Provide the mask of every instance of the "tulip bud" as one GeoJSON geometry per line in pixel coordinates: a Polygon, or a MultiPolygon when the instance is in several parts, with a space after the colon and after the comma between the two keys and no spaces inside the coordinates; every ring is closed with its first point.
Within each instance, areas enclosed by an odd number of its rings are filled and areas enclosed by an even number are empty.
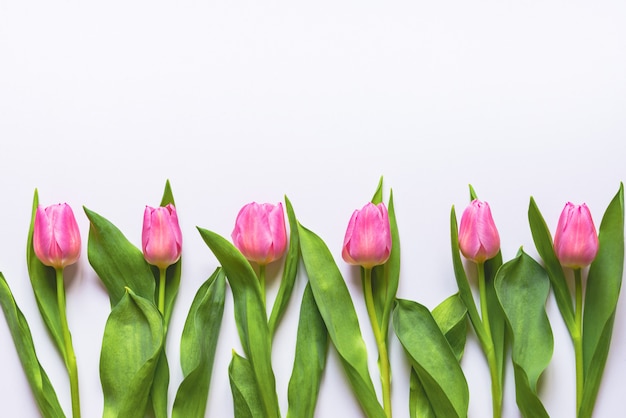
{"type": "Polygon", "coordinates": [[[273,205],[268,203],[260,204],[253,202],[244,206],[237,215],[234,229],[231,235],[234,244],[244,256],[245,258],[262,266],[266,265],[282,257],[287,247],[287,235],[282,204],[273,205]]]}
{"type": "Polygon", "coordinates": [[[39,260],[45,265],[53,267],[56,269],[61,269],[76,262],[80,255],[81,245],[81,241],[79,229],[71,207],[64,203],[49,206],[45,208],[38,206],[35,217],[33,235],[33,245],[35,253],[39,260]]]}
{"type": "Polygon", "coordinates": [[[144,213],[142,236],[142,247],[145,258],[148,263],[163,269],[177,262],[181,255],[182,247],[182,235],[175,207],[169,203],[167,206],[154,208],[146,206],[144,213]]]}
{"type": "Polygon", "coordinates": [[[593,261],[597,254],[599,246],[598,236],[589,209],[585,204],[577,205],[568,202],[565,206],[560,216],[557,227],[554,240],[554,249],[557,257],[564,267],[579,268],[587,266],[593,261]]]}
{"type": "Polygon", "coordinates": [[[383,203],[376,205],[368,203],[360,210],[355,210],[349,222],[345,236],[342,252],[343,259],[348,263],[354,265],[359,265],[365,268],[371,268],[377,265],[384,264],[389,258],[391,251],[392,243],[389,219],[387,209],[383,203]]]}
{"type": "Polygon", "coordinates": [[[459,239],[459,247],[463,255],[468,259],[476,263],[481,263],[496,256],[500,249],[500,238],[491,213],[488,203],[474,199],[465,210],[462,215],[460,223],[458,241],[459,239]]]}

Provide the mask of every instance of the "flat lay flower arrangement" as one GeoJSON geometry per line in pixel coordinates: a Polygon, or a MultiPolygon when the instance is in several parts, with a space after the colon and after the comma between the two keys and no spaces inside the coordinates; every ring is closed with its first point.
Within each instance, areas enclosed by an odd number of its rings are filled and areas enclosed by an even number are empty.
{"type": "MultiPolygon", "coordinates": [[[[502,417],[505,367],[511,362],[518,410],[523,417],[549,417],[541,398],[541,377],[551,361],[554,341],[545,303],[554,298],[570,336],[575,360],[576,392],[573,396],[578,418],[591,417],[609,352],[624,266],[624,197],[623,184],[608,204],[597,229],[588,206],[566,202],[558,222],[546,221],[532,196],[528,208],[528,224],[539,258],[535,259],[521,248],[511,260],[503,260],[499,231],[490,206],[470,185],[469,201],[458,222],[454,206],[450,214],[450,240],[451,260],[458,290],[431,310],[418,302],[397,297],[401,265],[400,229],[391,192],[384,200],[382,177],[371,199],[354,204],[359,207],[348,219],[340,257],[331,253],[323,238],[299,222],[289,198],[277,203],[247,203],[235,217],[231,237],[224,237],[202,226],[196,229],[220,265],[195,293],[180,338],[180,360],[168,359],[165,349],[169,325],[181,281],[184,241],[169,180],[158,207],[145,206],[140,249],[133,245],[115,225],[91,209],[82,208],[90,223],[87,240],[87,258],[108,293],[111,308],[103,333],[100,356],[100,379],[103,396],[102,417],[205,417],[211,379],[230,383],[235,417],[313,417],[329,350],[334,350],[365,417],[392,418],[391,392],[405,392],[411,417],[466,417],[472,392],[491,390],[493,417],[502,417]],[[280,411],[272,357],[274,337],[291,298],[301,300],[292,371],[287,390],[288,410],[280,411]],[[227,376],[214,376],[212,370],[229,290],[242,353],[233,350],[227,376]],[[475,341],[483,352],[491,388],[469,387],[461,362],[466,345],[475,341]],[[410,387],[393,386],[388,344],[393,337],[400,342],[410,369],[410,387]],[[364,300],[353,299],[337,263],[349,263],[361,276],[364,300]],[[267,275],[280,270],[280,286],[274,300],[268,300],[266,289],[267,275]],[[368,322],[375,339],[375,346],[367,346],[361,332],[368,322]],[[182,368],[183,381],[170,382],[170,367],[182,368]],[[378,355],[378,370],[369,370],[367,352],[378,355]],[[307,281],[302,295],[292,294],[297,280],[307,281]],[[171,384],[179,384],[172,403],[167,397],[171,384]],[[358,317],[356,304],[366,307],[367,318],[358,317]],[[270,263],[282,263],[282,269],[266,269],[270,263]],[[380,390],[375,389],[374,379],[380,379],[380,390]],[[477,339],[466,339],[471,332],[477,339]]],[[[77,362],[65,308],[64,268],[80,259],[81,235],[73,210],[66,204],[42,205],[35,190],[25,259],[39,312],[66,367],[71,395],[71,411],[64,410],[37,354],[26,316],[19,308],[4,277],[0,272],[0,301],[16,349],[41,414],[45,417],[81,417],[77,362]]]]}

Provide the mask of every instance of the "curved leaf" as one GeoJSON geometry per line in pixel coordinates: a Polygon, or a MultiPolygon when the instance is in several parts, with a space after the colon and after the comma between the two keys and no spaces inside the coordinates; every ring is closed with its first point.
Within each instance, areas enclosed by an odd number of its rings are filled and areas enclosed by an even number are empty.
{"type": "Polygon", "coordinates": [[[35,297],[41,316],[49,331],[57,348],[65,361],[67,356],[62,329],[62,320],[60,316],[56,288],[56,274],[54,268],[44,265],[37,257],[34,251],[33,243],[34,223],[36,211],[39,204],[37,190],[35,190],[33,201],[32,210],[31,221],[28,235],[26,252],[28,272],[35,297]]]}
{"type": "Polygon", "coordinates": [[[245,358],[238,355],[233,351],[233,356],[229,368],[229,376],[231,391],[233,395],[234,413],[234,418],[263,418],[265,417],[263,404],[255,378],[254,371],[249,361],[245,358]]]}
{"type": "Polygon", "coordinates": [[[573,303],[572,298],[563,269],[554,251],[552,237],[547,225],[536,204],[534,198],[531,197],[528,212],[529,223],[534,243],[537,250],[544,263],[544,266],[550,279],[556,301],[564,321],[571,335],[574,335],[576,329],[573,303]]]}
{"type": "Polygon", "coordinates": [[[357,316],[349,292],[342,276],[330,252],[324,242],[315,234],[301,225],[298,226],[301,244],[302,256],[315,301],[328,331],[330,338],[340,357],[345,371],[360,404],[367,416],[371,418],[376,417],[385,418],[385,413],[377,399],[375,390],[369,373],[366,347],[361,334],[357,316]]]}
{"type": "Polygon", "coordinates": [[[467,313],[478,337],[481,342],[486,341],[487,337],[484,330],[480,316],[478,312],[464,267],[461,259],[458,238],[458,225],[454,205],[451,210],[450,221],[451,244],[453,265],[456,280],[459,291],[459,296],[467,308],[467,313]]]}
{"type": "Polygon", "coordinates": [[[203,239],[223,267],[230,285],[233,294],[235,309],[235,317],[241,342],[253,371],[266,416],[271,418],[280,416],[277,396],[275,379],[271,364],[271,341],[265,308],[262,298],[260,285],[255,273],[250,264],[238,250],[227,240],[215,233],[202,228],[198,229],[203,239]]]}
{"type": "Polygon", "coordinates": [[[454,354],[459,362],[463,355],[466,342],[467,332],[467,308],[457,293],[449,297],[439,304],[432,312],[432,316],[449,343],[454,354]]]}
{"type": "MultiPolygon", "coordinates": [[[[175,263],[167,268],[166,277],[165,307],[164,318],[166,328],[169,323],[180,284],[182,265],[182,257],[175,263]]],[[[175,206],[175,203],[171,187],[169,180],[167,179],[160,206],[165,206],[168,204],[175,206]]],[[[159,271],[157,267],[152,267],[153,274],[156,282],[159,277],[159,271]]],[[[155,302],[156,300],[156,291],[155,293],[155,302]]]]}
{"type": "Polygon", "coordinates": [[[42,416],[49,418],[65,418],[54,389],[45,371],[39,362],[37,357],[31,332],[25,317],[18,307],[15,301],[8,285],[2,273],[0,273],[0,302],[6,320],[13,339],[16,350],[21,362],[26,376],[42,416]]]}
{"type": "Polygon", "coordinates": [[[391,191],[388,206],[388,211],[392,241],[392,247],[389,259],[384,265],[374,267],[372,271],[372,284],[375,310],[378,322],[381,328],[381,334],[387,339],[388,337],[391,312],[394,304],[399,283],[400,271],[400,255],[401,251],[400,246],[398,226],[395,214],[395,208],[393,200],[393,191],[391,191]]]}
{"type": "MultiPolygon", "coordinates": [[[[156,418],[167,418],[169,380],[170,380],[169,366],[165,350],[162,350],[156,369],[150,396],[152,412],[156,418]]],[[[174,305],[180,286],[182,266],[182,256],[177,262],[167,268],[166,273],[164,317],[165,335],[164,340],[166,340],[168,328],[174,305]]],[[[160,206],[165,206],[169,204],[175,205],[173,194],[169,180],[167,179],[160,206]]],[[[154,289],[153,301],[158,301],[158,285],[160,278],[160,270],[155,266],[150,265],[155,285],[154,289]]]]}
{"type": "Polygon", "coordinates": [[[142,252],[127,240],[118,228],[101,216],[84,207],[85,212],[90,222],[88,245],[88,257],[91,265],[107,289],[112,307],[116,305],[126,293],[125,288],[130,288],[138,295],[149,300],[154,300],[155,282],[150,266],[145,260],[142,252]]]}
{"type": "Polygon", "coordinates": [[[299,238],[297,228],[297,222],[293,208],[289,200],[285,195],[285,205],[290,229],[289,248],[286,255],[286,259],[281,282],[278,293],[274,302],[268,325],[271,335],[273,336],[290,299],[295,283],[300,255],[300,249],[299,238]]]}
{"type": "Polygon", "coordinates": [[[181,342],[180,357],[184,378],[177,392],[172,412],[172,418],[204,418],[215,353],[224,309],[225,297],[225,276],[222,269],[218,268],[213,274],[199,289],[193,301],[182,333],[181,342]]]}
{"type": "MultiPolygon", "coordinates": [[[[457,293],[447,298],[432,311],[433,318],[444,335],[458,361],[461,361],[465,346],[467,334],[467,309],[457,293]]],[[[410,417],[415,418],[424,418],[435,417],[435,413],[431,404],[415,370],[411,368],[410,378],[409,401],[410,417]]]]}
{"type": "Polygon", "coordinates": [[[594,261],[590,266],[587,280],[583,322],[583,342],[584,388],[583,397],[578,417],[591,417],[609,351],[615,314],[623,276],[624,254],[624,195],[623,184],[620,184],[619,190],[607,208],[601,222],[599,230],[599,238],[600,244],[598,253],[594,261]]]}
{"type": "Polygon", "coordinates": [[[500,268],[496,276],[495,289],[508,323],[512,336],[512,359],[514,367],[517,403],[524,417],[549,417],[537,393],[537,384],[540,376],[549,364],[553,351],[553,337],[545,306],[550,290],[550,280],[545,270],[528,255],[520,251],[517,257],[506,263],[500,268]]]}
{"type": "Polygon", "coordinates": [[[160,355],[164,338],[164,328],[161,314],[153,303],[127,289],[126,293],[112,311],[107,321],[104,332],[100,363],[100,373],[104,399],[103,418],[142,416],[146,409],[155,371],[160,355]]]}
{"type": "Polygon", "coordinates": [[[308,283],[303,294],[297,335],[296,350],[292,374],[289,382],[288,393],[289,408],[287,414],[287,418],[313,418],[317,401],[319,389],[326,362],[328,347],[328,334],[323,319],[320,314],[314,299],[310,284],[308,283]]]}
{"type": "Polygon", "coordinates": [[[393,314],[393,324],[396,334],[407,354],[423,390],[430,403],[435,416],[456,417],[467,417],[469,402],[469,390],[461,367],[450,345],[427,308],[415,302],[398,299],[393,314]]]}

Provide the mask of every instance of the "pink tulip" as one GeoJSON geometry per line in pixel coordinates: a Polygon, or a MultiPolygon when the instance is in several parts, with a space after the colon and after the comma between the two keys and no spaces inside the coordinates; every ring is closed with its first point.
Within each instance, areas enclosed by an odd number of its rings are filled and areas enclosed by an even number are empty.
{"type": "Polygon", "coordinates": [[[377,265],[384,264],[389,258],[391,251],[392,243],[389,220],[387,209],[383,203],[376,205],[368,203],[360,210],[355,210],[349,222],[344,241],[342,253],[343,259],[348,263],[354,265],[359,265],[365,268],[371,268],[377,265]]]}
{"type": "Polygon", "coordinates": [[[33,236],[33,246],[36,255],[43,264],[59,269],[63,268],[76,262],[80,256],[81,244],[80,232],[72,210],[70,206],[64,203],[49,206],[45,208],[38,206],[35,217],[33,236]]]}
{"type": "Polygon", "coordinates": [[[182,247],[182,235],[175,207],[169,203],[167,206],[154,208],[147,206],[144,212],[143,228],[142,235],[142,247],[145,258],[148,263],[164,269],[178,261],[181,255],[182,247]]]}
{"type": "Polygon", "coordinates": [[[599,246],[598,236],[589,209],[585,204],[577,205],[568,202],[565,206],[560,216],[557,227],[554,240],[554,249],[557,257],[564,267],[579,268],[589,265],[593,261],[597,254],[599,246]]]}
{"type": "Polygon", "coordinates": [[[459,246],[462,253],[466,258],[476,263],[482,263],[487,260],[496,256],[500,249],[500,238],[491,213],[488,203],[474,199],[463,213],[461,218],[459,230],[459,246]]]}
{"type": "Polygon", "coordinates": [[[268,203],[260,204],[253,202],[244,206],[237,215],[234,229],[231,235],[234,244],[244,256],[248,260],[264,266],[282,257],[287,247],[287,235],[282,204],[273,205],[268,203]]]}

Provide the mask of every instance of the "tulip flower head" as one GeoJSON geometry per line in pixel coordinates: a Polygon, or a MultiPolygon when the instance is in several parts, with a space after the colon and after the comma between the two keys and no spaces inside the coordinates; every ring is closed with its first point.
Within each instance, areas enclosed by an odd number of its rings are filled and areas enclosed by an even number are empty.
{"type": "Polygon", "coordinates": [[[178,261],[181,255],[182,247],[182,235],[175,207],[169,203],[167,206],[154,208],[146,205],[144,213],[142,236],[142,247],[145,259],[150,264],[158,267],[164,269],[178,261]]]}
{"type": "Polygon", "coordinates": [[[61,269],[76,262],[80,255],[81,245],[81,241],[79,229],[71,207],[65,203],[48,206],[49,207],[38,206],[35,216],[33,235],[33,245],[35,253],[39,260],[45,265],[53,267],[56,269],[61,269]]]}
{"type": "Polygon", "coordinates": [[[459,239],[459,247],[463,255],[468,259],[476,263],[481,263],[496,256],[500,248],[500,238],[488,204],[489,203],[475,199],[470,204],[465,210],[462,215],[460,223],[458,241],[459,239]]]}
{"type": "Polygon", "coordinates": [[[565,206],[560,216],[557,227],[554,240],[554,247],[555,253],[562,266],[573,268],[581,268],[590,264],[595,258],[597,254],[599,246],[599,242],[595,227],[589,209],[585,204],[577,205],[568,202],[565,206]]]}
{"type": "Polygon", "coordinates": [[[360,210],[355,210],[349,222],[345,236],[342,252],[343,259],[348,263],[354,265],[359,265],[365,268],[371,268],[377,265],[384,264],[389,258],[391,252],[392,242],[390,228],[389,218],[386,206],[382,203],[375,205],[372,203],[368,203],[360,210]]]}
{"type": "Polygon", "coordinates": [[[264,266],[282,257],[287,247],[287,235],[283,208],[280,202],[275,205],[267,203],[261,204],[254,202],[244,205],[237,216],[234,229],[231,235],[234,244],[244,256],[248,260],[264,266]]]}

